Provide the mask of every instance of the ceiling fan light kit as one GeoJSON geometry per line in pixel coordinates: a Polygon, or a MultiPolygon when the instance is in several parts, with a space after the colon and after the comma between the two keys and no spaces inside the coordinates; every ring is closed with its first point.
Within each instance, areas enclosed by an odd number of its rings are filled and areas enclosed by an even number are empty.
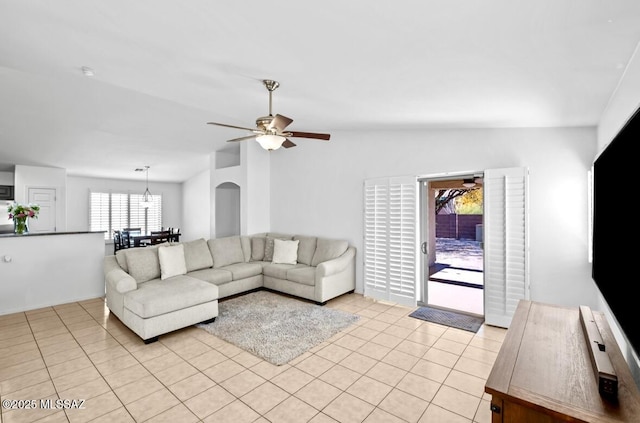
{"type": "Polygon", "coordinates": [[[464,179],[462,185],[467,188],[471,188],[476,186],[476,183],[474,178],[469,178],[471,179],[464,179]]]}
{"type": "Polygon", "coordinates": [[[330,134],[316,133],[284,130],[294,121],[286,116],[276,114],[275,117],[272,113],[272,92],[281,85],[277,81],[269,80],[263,80],[263,83],[269,93],[269,115],[256,118],[256,128],[250,128],[214,122],[208,122],[208,124],[250,131],[252,135],[245,136],[228,140],[227,142],[234,142],[246,140],[254,138],[261,146],[265,150],[272,151],[281,147],[288,148],[296,146],[296,144],[289,140],[290,137],[308,138],[328,141],[330,138],[330,134]]]}
{"type": "Polygon", "coordinates": [[[261,135],[256,137],[256,141],[260,144],[263,149],[270,151],[275,150],[281,147],[286,138],[282,136],[276,135],[272,135],[266,134],[268,135],[261,135]]]}

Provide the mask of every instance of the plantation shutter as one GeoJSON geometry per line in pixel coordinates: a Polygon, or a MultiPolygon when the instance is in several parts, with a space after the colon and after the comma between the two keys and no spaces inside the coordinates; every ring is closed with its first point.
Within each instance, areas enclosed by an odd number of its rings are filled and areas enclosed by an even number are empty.
{"type": "Polygon", "coordinates": [[[111,239],[114,231],[126,228],[141,228],[142,232],[158,231],[162,229],[162,195],[152,195],[152,206],[146,209],[141,204],[143,196],[139,194],[115,193],[108,193],[90,192],[90,231],[105,231],[105,239],[111,239]]]}
{"type": "Polygon", "coordinates": [[[146,227],[146,223],[145,208],[141,204],[144,197],[140,194],[130,194],[129,219],[129,223],[128,227],[133,228],[140,228],[143,233],[147,233],[146,227]]]}
{"type": "Polygon", "coordinates": [[[485,322],[491,325],[508,328],[519,301],[529,298],[527,199],[527,178],[528,172],[526,168],[486,169],[484,175],[484,238],[485,260],[484,268],[485,298],[485,322]]]}
{"type": "Polygon", "coordinates": [[[365,181],[364,194],[365,213],[364,244],[364,275],[365,295],[378,299],[390,301],[409,306],[416,306],[417,266],[417,183],[415,177],[394,177],[369,180],[365,181]]]}
{"type": "Polygon", "coordinates": [[[369,297],[380,299],[386,299],[388,295],[387,273],[388,265],[388,256],[387,251],[388,241],[388,198],[389,180],[385,179],[365,180],[365,195],[364,202],[365,206],[364,231],[364,294],[369,297]]]}
{"type": "Polygon", "coordinates": [[[130,194],[130,223],[129,227],[136,228],[141,228],[143,233],[148,233],[152,231],[160,231],[162,228],[162,223],[161,219],[162,215],[162,195],[156,194],[151,196],[152,203],[150,207],[146,208],[142,206],[143,199],[143,195],[139,194],[130,194]]]}
{"type": "Polygon", "coordinates": [[[161,218],[162,214],[162,196],[158,194],[152,196],[152,205],[147,210],[147,228],[148,232],[154,231],[158,231],[162,230],[162,222],[161,218]]]}
{"type": "Polygon", "coordinates": [[[105,239],[109,239],[111,234],[110,233],[109,195],[109,193],[90,192],[90,231],[104,231],[104,235],[105,239]]]}
{"type": "Polygon", "coordinates": [[[118,193],[112,193],[111,196],[111,228],[114,230],[121,230],[127,227],[129,227],[128,222],[128,207],[129,201],[128,194],[118,193]]]}

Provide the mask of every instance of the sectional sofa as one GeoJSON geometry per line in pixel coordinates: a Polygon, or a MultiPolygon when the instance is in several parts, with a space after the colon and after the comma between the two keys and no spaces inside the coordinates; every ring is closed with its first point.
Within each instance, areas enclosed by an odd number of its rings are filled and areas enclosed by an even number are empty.
{"type": "Polygon", "coordinates": [[[275,233],[265,233],[249,236],[233,236],[206,240],[200,239],[186,242],[161,244],[154,246],[120,250],[104,259],[106,302],[109,310],[147,343],[157,340],[159,335],[202,322],[214,321],[218,314],[218,300],[259,289],[267,289],[302,298],[323,305],[329,300],[355,290],[355,248],[346,241],[312,236],[275,233]]]}

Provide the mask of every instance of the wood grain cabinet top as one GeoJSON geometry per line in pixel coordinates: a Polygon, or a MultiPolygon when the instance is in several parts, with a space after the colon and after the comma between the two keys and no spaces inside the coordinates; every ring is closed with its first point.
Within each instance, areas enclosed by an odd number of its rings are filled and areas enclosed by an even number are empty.
{"type": "Polygon", "coordinates": [[[591,362],[580,320],[579,307],[571,308],[521,300],[485,386],[485,392],[491,394],[492,422],[515,422],[522,423],[537,422],[640,422],[640,394],[625,360],[620,351],[603,314],[599,312],[592,312],[599,328],[609,356],[618,377],[618,390],[617,401],[600,396],[596,377],[591,362]]]}

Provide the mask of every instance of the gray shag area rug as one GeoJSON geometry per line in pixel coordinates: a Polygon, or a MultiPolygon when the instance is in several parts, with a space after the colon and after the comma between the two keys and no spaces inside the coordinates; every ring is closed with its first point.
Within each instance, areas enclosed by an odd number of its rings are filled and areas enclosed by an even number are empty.
{"type": "Polygon", "coordinates": [[[256,291],[242,296],[219,302],[219,313],[215,322],[196,326],[275,365],[283,365],[334,335],[357,321],[359,316],[346,312],[318,305],[266,291],[256,291]]]}
{"type": "Polygon", "coordinates": [[[453,312],[425,306],[418,308],[408,316],[435,323],[472,332],[477,332],[485,320],[482,318],[460,313],[453,312]]]}

